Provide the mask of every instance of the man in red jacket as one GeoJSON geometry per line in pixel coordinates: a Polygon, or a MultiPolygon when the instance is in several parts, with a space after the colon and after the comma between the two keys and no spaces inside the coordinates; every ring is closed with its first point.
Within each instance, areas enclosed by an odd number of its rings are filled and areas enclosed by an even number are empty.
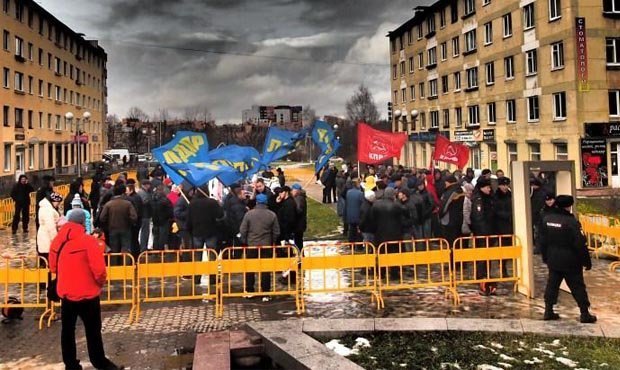
{"type": "Polygon", "coordinates": [[[95,368],[110,370],[123,368],[116,365],[106,358],[103,345],[101,331],[101,311],[99,294],[106,280],[106,268],[103,253],[95,237],[86,234],[84,226],[85,218],[84,212],[71,212],[67,223],[61,228],[51,244],[49,259],[51,272],[57,276],[57,292],[62,301],[61,313],[62,317],[61,345],[63,361],[67,370],[82,369],[76,354],[75,329],[77,318],[81,318],[84,325],[90,361],[95,368]]]}

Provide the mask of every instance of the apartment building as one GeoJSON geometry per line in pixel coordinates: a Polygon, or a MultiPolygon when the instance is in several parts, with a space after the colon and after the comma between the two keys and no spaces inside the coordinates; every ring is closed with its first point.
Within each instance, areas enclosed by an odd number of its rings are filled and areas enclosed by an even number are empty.
{"type": "Polygon", "coordinates": [[[20,0],[0,0],[3,4],[0,13],[0,31],[2,35],[2,47],[0,51],[0,67],[2,71],[0,91],[1,118],[0,133],[1,145],[0,158],[2,185],[9,186],[19,174],[25,173],[38,177],[43,173],[73,173],[78,165],[101,159],[101,154],[105,148],[104,137],[104,125],[107,107],[106,68],[107,54],[95,41],[86,40],[83,35],[70,29],[34,1],[20,0]],[[78,142],[81,151],[78,156],[78,142]]]}
{"type": "Polygon", "coordinates": [[[247,122],[257,124],[275,124],[284,128],[291,129],[301,129],[303,116],[302,118],[303,106],[297,106],[282,105],[274,106],[262,106],[254,105],[250,109],[242,110],[242,122],[245,123],[247,122]]]}
{"type": "Polygon", "coordinates": [[[440,133],[470,147],[470,167],[509,170],[511,160],[576,160],[577,187],[620,187],[618,156],[620,146],[620,0],[440,0],[426,7],[417,7],[413,17],[389,34],[390,46],[392,103],[394,108],[393,131],[408,132],[410,137],[400,161],[409,166],[428,167],[436,135],[440,133]]]}

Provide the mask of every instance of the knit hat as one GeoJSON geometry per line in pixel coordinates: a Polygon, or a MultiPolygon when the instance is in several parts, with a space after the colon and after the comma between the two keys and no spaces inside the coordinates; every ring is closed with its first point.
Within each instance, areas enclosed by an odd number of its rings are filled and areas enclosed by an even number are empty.
{"type": "Polygon", "coordinates": [[[256,202],[259,204],[266,204],[268,203],[268,199],[267,195],[263,194],[258,194],[256,197],[256,202]]]}
{"type": "Polygon", "coordinates": [[[73,207],[77,207],[75,206],[82,208],[83,206],[81,199],[79,194],[75,194],[73,199],[71,202],[71,206],[73,207]]]}
{"type": "Polygon", "coordinates": [[[574,203],[574,199],[572,196],[566,195],[560,195],[556,197],[556,199],[555,203],[558,208],[566,208],[571,207],[574,203]]]}
{"type": "Polygon", "coordinates": [[[53,202],[62,202],[63,198],[59,193],[55,192],[54,192],[50,194],[50,200],[53,202]]]}
{"type": "Polygon", "coordinates": [[[72,222],[77,224],[84,225],[86,219],[84,210],[73,210],[69,213],[68,220],[70,222],[72,222]]]}
{"type": "Polygon", "coordinates": [[[291,189],[294,190],[302,190],[302,186],[298,183],[296,183],[292,185],[291,189]]]}

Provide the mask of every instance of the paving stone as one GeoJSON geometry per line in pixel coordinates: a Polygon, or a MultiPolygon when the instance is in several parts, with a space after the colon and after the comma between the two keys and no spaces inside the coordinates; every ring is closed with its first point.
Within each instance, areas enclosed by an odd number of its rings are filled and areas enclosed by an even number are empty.
{"type": "Polygon", "coordinates": [[[374,319],[349,319],[345,320],[327,319],[307,319],[303,321],[303,332],[307,333],[314,337],[323,338],[338,338],[353,333],[359,333],[359,334],[371,332],[375,331],[375,326],[374,319]]]}
{"type": "Polygon", "coordinates": [[[529,333],[568,336],[593,336],[600,337],[604,336],[601,326],[597,324],[582,324],[575,321],[568,320],[548,321],[524,319],[521,322],[523,326],[523,333],[529,333]]]}
{"type": "Polygon", "coordinates": [[[603,333],[606,338],[620,338],[620,326],[604,322],[603,322],[599,324],[603,333]]]}
{"type": "Polygon", "coordinates": [[[375,321],[375,330],[378,331],[444,331],[448,329],[446,318],[377,318],[375,321]]]}
{"type": "Polygon", "coordinates": [[[451,318],[446,319],[448,330],[461,331],[503,332],[518,333],[522,333],[523,329],[519,320],[506,320],[484,319],[451,318]]]}
{"type": "Polygon", "coordinates": [[[334,352],[330,351],[331,353],[315,355],[299,359],[304,369],[344,370],[363,370],[364,368],[345,358],[346,361],[342,361],[343,357],[340,356],[334,352]]]}
{"type": "Polygon", "coordinates": [[[196,346],[194,350],[192,369],[208,370],[230,369],[230,339],[229,332],[225,332],[217,332],[202,334],[197,337],[196,342],[196,346]]]}

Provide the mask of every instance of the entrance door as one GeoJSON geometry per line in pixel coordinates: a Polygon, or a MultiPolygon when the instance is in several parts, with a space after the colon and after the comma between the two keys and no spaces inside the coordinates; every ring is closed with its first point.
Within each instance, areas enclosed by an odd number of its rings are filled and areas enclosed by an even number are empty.
{"type": "Polygon", "coordinates": [[[616,142],[610,144],[611,148],[611,164],[612,188],[620,188],[620,175],[618,159],[618,155],[620,151],[620,143],[616,142]]]}
{"type": "Polygon", "coordinates": [[[16,180],[18,179],[20,175],[25,174],[25,149],[23,148],[18,148],[16,151],[16,162],[15,169],[16,167],[15,174],[16,180]]]}

